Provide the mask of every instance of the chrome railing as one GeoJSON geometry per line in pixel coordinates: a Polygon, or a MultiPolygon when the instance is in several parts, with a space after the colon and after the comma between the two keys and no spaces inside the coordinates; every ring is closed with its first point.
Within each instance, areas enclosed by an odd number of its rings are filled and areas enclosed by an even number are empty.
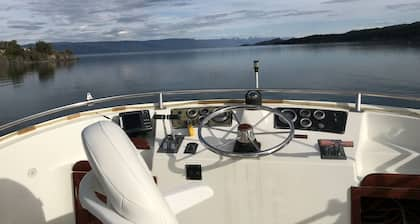
{"type": "MultiPolygon", "coordinates": [[[[28,122],[62,112],[78,109],[96,104],[106,103],[125,100],[146,98],[147,97],[159,97],[159,102],[157,102],[159,108],[164,108],[164,97],[167,96],[186,95],[197,94],[212,94],[216,93],[220,94],[231,93],[242,93],[250,89],[200,89],[198,90],[178,90],[174,91],[152,92],[140,93],[123,95],[107,97],[95,99],[89,93],[89,97],[84,101],[56,108],[35,114],[23,118],[1,125],[0,126],[0,133],[8,129],[10,129],[28,122]]],[[[393,95],[374,93],[366,93],[351,91],[327,90],[297,89],[257,89],[264,93],[289,94],[316,95],[345,96],[350,97],[352,96],[356,97],[355,104],[355,111],[361,111],[361,105],[362,96],[400,100],[420,102],[420,97],[393,95]]]]}

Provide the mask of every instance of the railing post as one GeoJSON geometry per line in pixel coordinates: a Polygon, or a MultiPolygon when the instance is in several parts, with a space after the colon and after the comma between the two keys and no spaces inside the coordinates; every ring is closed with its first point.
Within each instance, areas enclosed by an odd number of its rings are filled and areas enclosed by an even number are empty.
{"type": "Polygon", "coordinates": [[[160,92],[159,95],[159,109],[164,109],[163,100],[163,92],[160,92]]]}
{"type": "Polygon", "coordinates": [[[362,111],[361,109],[362,99],[362,95],[360,92],[357,94],[356,101],[356,112],[360,112],[362,111]]]}
{"type": "Polygon", "coordinates": [[[259,60],[254,60],[253,62],[254,66],[255,78],[255,88],[258,89],[259,89],[259,60]]]}

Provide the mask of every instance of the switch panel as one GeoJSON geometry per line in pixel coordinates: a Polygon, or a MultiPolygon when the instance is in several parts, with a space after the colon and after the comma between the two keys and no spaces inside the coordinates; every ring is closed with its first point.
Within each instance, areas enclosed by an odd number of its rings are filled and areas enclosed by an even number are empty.
{"type": "Polygon", "coordinates": [[[186,146],[185,151],[184,149],[184,153],[189,154],[195,154],[197,150],[198,144],[196,143],[188,143],[186,146]]]}

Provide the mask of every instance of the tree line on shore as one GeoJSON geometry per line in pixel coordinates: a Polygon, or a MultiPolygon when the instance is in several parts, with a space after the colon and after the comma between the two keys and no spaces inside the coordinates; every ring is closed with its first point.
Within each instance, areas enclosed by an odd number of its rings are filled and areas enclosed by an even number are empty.
{"type": "Polygon", "coordinates": [[[10,41],[0,41],[0,60],[11,62],[30,62],[53,61],[64,61],[75,60],[76,58],[73,53],[69,50],[65,50],[61,52],[55,50],[51,44],[43,41],[39,41],[34,44],[27,47],[23,47],[18,44],[16,40],[10,41]]]}
{"type": "Polygon", "coordinates": [[[276,38],[271,40],[259,42],[253,45],[277,45],[300,44],[310,44],[333,43],[349,43],[353,42],[366,43],[389,43],[412,44],[420,44],[420,22],[415,22],[410,24],[402,24],[378,28],[374,28],[358,30],[353,30],[345,33],[337,34],[322,34],[306,36],[307,37],[284,39],[280,38],[276,38]]]}

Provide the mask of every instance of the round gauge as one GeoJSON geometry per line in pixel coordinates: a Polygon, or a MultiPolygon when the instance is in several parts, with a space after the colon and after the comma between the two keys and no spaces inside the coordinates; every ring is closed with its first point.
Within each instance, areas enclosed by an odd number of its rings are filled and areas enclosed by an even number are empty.
{"type": "Polygon", "coordinates": [[[315,119],[319,120],[323,120],[324,119],[326,115],[324,111],[320,110],[315,110],[317,111],[314,111],[313,115],[315,119]]]}
{"type": "Polygon", "coordinates": [[[200,115],[205,116],[207,116],[209,113],[209,109],[207,108],[202,108],[200,111],[200,115]]]}
{"type": "Polygon", "coordinates": [[[213,121],[217,123],[222,123],[228,120],[229,118],[229,114],[230,113],[227,112],[223,113],[213,118],[212,117],[212,121],[213,121]]]}
{"type": "Polygon", "coordinates": [[[308,118],[311,116],[311,111],[306,109],[301,109],[299,113],[301,117],[308,118]]]}
{"type": "MultiPolygon", "coordinates": [[[[285,109],[281,110],[281,113],[287,118],[293,122],[295,122],[297,119],[297,115],[295,111],[291,109],[285,109]]],[[[280,121],[283,123],[288,123],[285,121],[280,121]]]]}
{"type": "Polygon", "coordinates": [[[312,125],[312,121],[308,118],[302,118],[300,121],[300,125],[304,128],[310,128],[312,125]]]}
{"type": "Polygon", "coordinates": [[[188,118],[193,119],[198,115],[198,110],[196,109],[188,109],[186,113],[188,118]]]}

